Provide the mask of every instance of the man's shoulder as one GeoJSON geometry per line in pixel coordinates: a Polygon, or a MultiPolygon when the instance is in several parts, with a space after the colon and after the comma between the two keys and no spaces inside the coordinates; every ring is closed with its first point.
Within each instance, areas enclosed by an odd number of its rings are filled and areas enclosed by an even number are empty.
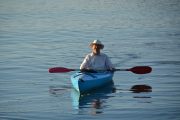
{"type": "Polygon", "coordinates": [[[93,53],[90,53],[85,56],[93,56],[93,53]]]}
{"type": "MultiPolygon", "coordinates": [[[[92,53],[90,53],[85,56],[89,58],[96,56],[92,53]]],[[[103,57],[109,57],[104,53],[100,53],[100,56],[103,57]]]]}
{"type": "Polygon", "coordinates": [[[86,55],[86,58],[89,58],[93,56],[93,55],[94,54],[90,53],[86,55]]]}
{"type": "Polygon", "coordinates": [[[109,57],[104,53],[99,54],[104,57],[109,57]]]}

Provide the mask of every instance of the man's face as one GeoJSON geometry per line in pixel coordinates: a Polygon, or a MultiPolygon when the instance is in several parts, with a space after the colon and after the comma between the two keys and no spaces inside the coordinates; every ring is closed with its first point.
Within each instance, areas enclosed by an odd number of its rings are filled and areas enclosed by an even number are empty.
{"type": "Polygon", "coordinates": [[[97,55],[100,54],[101,45],[93,44],[92,49],[93,53],[97,55]]]}

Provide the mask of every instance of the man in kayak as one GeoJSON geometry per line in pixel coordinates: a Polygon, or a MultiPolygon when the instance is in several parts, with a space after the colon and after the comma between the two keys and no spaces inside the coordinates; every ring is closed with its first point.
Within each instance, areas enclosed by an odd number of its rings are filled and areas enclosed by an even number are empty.
{"type": "Polygon", "coordinates": [[[106,54],[100,52],[102,48],[103,50],[104,46],[101,42],[100,40],[94,40],[90,45],[90,46],[92,50],[92,52],[87,55],[86,56],[81,65],[80,64],[80,69],[81,71],[94,72],[100,70],[100,71],[103,70],[113,71],[115,69],[111,62],[109,58],[106,54]]]}

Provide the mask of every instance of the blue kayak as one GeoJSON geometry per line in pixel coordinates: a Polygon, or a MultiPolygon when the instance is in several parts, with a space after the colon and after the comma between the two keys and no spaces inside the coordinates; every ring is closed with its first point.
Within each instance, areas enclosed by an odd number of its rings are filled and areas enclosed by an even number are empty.
{"type": "Polygon", "coordinates": [[[71,81],[73,86],[78,92],[83,93],[94,89],[98,89],[97,88],[102,86],[110,82],[112,82],[113,74],[112,72],[106,72],[92,73],[82,72],[78,72],[74,74],[71,77],[71,81]]]}

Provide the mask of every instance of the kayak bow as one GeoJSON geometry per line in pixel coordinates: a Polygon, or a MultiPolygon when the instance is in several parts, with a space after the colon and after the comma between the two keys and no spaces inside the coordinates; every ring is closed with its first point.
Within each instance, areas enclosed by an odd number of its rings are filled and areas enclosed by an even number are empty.
{"type": "Polygon", "coordinates": [[[108,72],[92,73],[86,73],[78,72],[74,74],[71,77],[72,86],[79,92],[82,93],[95,89],[104,85],[112,81],[113,75],[113,73],[112,72],[108,72]]]}

